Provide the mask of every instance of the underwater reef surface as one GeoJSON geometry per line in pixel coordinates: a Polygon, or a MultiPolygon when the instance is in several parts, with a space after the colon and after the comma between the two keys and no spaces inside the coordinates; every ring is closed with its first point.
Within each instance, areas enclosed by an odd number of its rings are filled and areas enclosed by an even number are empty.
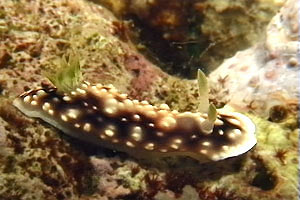
{"type": "Polygon", "coordinates": [[[211,85],[217,86],[213,90],[216,96],[223,98],[230,105],[241,111],[253,111],[257,114],[264,116],[272,115],[273,109],[282,110],[292,110],[296,113],[298,109],[299,97],[300,68],[299,53],[299,1],[295,1],[289,0],[276,16],[272,19],[270,23],[267,27],[265,35],[262,40],[252,47],[246,50],[238,52],[232,58],[228,59],[214,71],[210,75],[211,85]]]}
{"type": "MultiPolygon", "coordinates": [[[[189,158],[152,160],[138,160],[126,154],[109,150],[70,138],[55,128],[37,119],[28,118],[11,105],[15,97],[23,92],[40,86],[47,87],[50,83],[45,77],[45,72],[55,72],[58,67],[58,60],[69,52],[76,51],[81,60],[84,79],[92,83],[112,84],[122,92],[128,93],[130,97],[148,101],[154,104],[167,103],[171,108],[181,111],[196,111],[198,106],[197,84],[193,81],[189,81],[170,76],[162,71],[138,53],[135,46],[126,38],[127,31],[112,13],[100,5],[81,0],[37,0],[33,1],[19,0],[0,1],[0,177],[0,200],[65,199],[100,200],[113,199],[157,199],[250,200],[297,199],[298,177],[298,130],[297,117],[292,109],[275,108],[267,120],[259,115],[247,114],[256,125],[258,145],[247,154],[223,161],[201,164],[189,158]]],[[[281,11],[283,18],[290,16],[290,20],[283,28],[294,26],[295,1],[288,1],[281,11]]],[[[224,95],[211,93],[211,101],[216,102],[232,95],[224,93],[224,95]]],[[[286,37],[290,41],[295,32],[288,29],[281,32],[290,35],[286,37]]],[[[284,65],[282,74],[289,73],[290,68],[284,65]]],[[[280,41],[274,41],[270,44],[280,44],[280,41]]],[[[281,61],[290,63],[290,58],[281,61]]],[[[297,64],[291,69],[300,69],[297,64]]],[[[281,51],[290,50],[282,47],[281,51]]],[[[277,15],[271,23],[277,20],[277,15]]]]}
{"type": "Polygon", "coordinates": [[[194,78],[198,67],[200,66],[210,72],[223,62],[224,58],[228,58],[234,55],[236,51],[248,48],[256,43],[264,35],[265,27],[283,4],[285,0],[259,0],[255,1],[243,0],[236,1],[228,0],[153,0],[149,1],[145,0],[92,0],[95,2],[101,3],[110,9],[120,18],[126,19],[128,24],[135,27],[138,30],[133,35],[137,36],[139,43],[139,50],[144,52],[148,58],[159,64],[159,66],[169,73],[179,75],[186,78],[194,78]]]}

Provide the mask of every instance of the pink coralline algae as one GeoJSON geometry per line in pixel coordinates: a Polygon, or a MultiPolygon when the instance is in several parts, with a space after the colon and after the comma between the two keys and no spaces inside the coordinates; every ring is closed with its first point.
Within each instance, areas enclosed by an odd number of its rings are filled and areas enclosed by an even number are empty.
{"type": "Polygon", "coordinates": [[[272,19],[267,28],[265,39],[251,48],[239,52],[233,57],[227,60],[217,69],[210,74],[210,79],[212,83],[212,94],[218,97],[223,96],[223,100],[233,107],[240,111],[252,111],[263,116],[268,116],[271,108],[278,105],[296,109],[299,96],[299,61],[296,57],[300,55],[298,51],[299,45],[299,20],[298,15],[299,5],[299,1],[293,0],[288,0],[277,15],[272,19]]]}

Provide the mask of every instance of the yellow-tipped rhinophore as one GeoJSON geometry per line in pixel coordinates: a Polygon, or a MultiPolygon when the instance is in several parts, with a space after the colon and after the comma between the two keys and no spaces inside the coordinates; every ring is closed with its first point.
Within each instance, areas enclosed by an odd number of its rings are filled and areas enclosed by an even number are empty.
{"type": "Polygon", "coordinates": [[[198,86],[199,100],[199,104],[198,111],[200,112],[207,113],[209,108],[209,101],[208,94],[209,92],[208,83],[207,79],[205,75],[202,71],[203,70],[198,69],[197,76],[198,86]]]}
{"type": "Polygon", "coordinates": [[[208,117],[201,125],[203,129],[203,132],[208,134],[212,132],[213,130],[215,121],[217,117],[217,112],[216,108],[213,103],[209,104],[209,99],[208,95],[209,91],[207,78],[206,77],[202,70],[198,69],[197,77],[198,83],[199,101],[199,109],[198,107],[199,112],[207,113],[208,115],[208,117]]]}

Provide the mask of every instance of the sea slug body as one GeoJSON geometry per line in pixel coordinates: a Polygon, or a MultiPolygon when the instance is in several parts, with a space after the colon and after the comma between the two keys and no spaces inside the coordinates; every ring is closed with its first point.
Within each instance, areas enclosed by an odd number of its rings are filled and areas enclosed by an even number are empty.
{"type": "Polygon", "coordinates": [[[56,88],[42,88],[25,92],[15,99],[13,103],[18,109],[28,116],[42,119],[65,133],[80,139],[100,145],[104,147],[124,152],[137,157],[146,158],[149,156],[161,157],[168,156],[186,156],[191,157],[200,161],[209,160],[217,161],[242,154],[248,151],[256,144],[255,127],[251,120],[247,117],[239,113],[231,112],[218,111],[218,115],[211,133],[203,131],[203,123],[207,118],[207,114],[196,112],[179,112],[171,109],[165,104],[158,106],[151,105],[146,101],[130,100],[126,94],[120,94],[112,85],[106,86],[99,84],[95,85],[85,82],[74,90],[68,93],[59,92],[56,88]]]}

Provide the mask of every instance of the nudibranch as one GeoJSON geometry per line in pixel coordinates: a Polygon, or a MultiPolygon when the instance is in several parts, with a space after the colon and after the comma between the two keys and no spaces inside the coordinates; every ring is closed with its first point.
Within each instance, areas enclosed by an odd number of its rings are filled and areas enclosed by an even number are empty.
{"type": "Polygon", "coordinates": [[[167,104],[156,106],[151,105],[146,101],[131,100],[126,94],[120,94],[112,85],[104,86],[100,84],[95,85],[85,82],[69,93],[61,92],[55,88],[42,88],[25,92],[15,99],[13,103],[18,109],[26,115],[31,117],[40,118],[58,129],[71,136],[115,150],[125,152],[136,157],[147,158],[150,156],[156,157],[173,156],[186,156],[191,157],[200,161],[209,160],[216,161],[239,155],[248,151],[256,144],[255,127],[251,120],[247,117],[239,113],[233,112],[218,111],[217,116],[212,131],[208,132],[204,128],[208,115],[204,113],[196,112],[179,112],[175,110],[170,110],[167,104]]]}

